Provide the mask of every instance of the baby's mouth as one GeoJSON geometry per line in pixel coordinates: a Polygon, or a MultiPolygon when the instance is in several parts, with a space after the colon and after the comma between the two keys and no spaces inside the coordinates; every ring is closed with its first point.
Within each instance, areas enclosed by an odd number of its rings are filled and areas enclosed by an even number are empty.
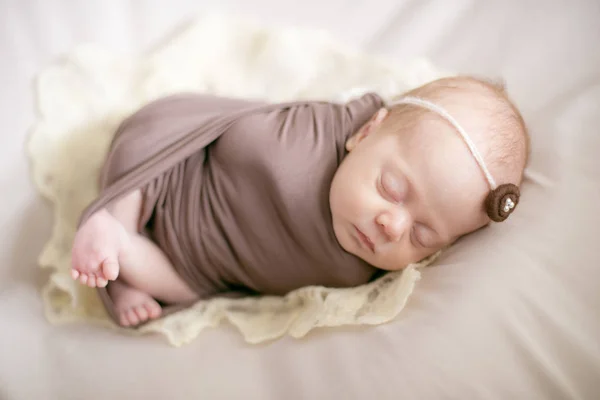
{"type": "Polygon", "coordinates": [[[358,227],[354,226],[355,229],[359,240],[362,245],[373,253],[375,252],[375,246],[374,244],[368,236],[361,231],[358,227]]]}

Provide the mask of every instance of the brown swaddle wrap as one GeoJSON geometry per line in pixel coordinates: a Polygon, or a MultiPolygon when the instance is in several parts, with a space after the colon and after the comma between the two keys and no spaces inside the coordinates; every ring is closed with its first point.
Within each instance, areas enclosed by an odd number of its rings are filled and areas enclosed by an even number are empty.
{"type": "MultiPolygon", "coordinates": [[[[302,101],[276,104],[192,94],[182,94],[161,99],[147,105],[124,121],[116,132],[102,171],[99,196],[83,213],[80,224],[97,211],[130,192],[141,187],[143,194],[142,213],[139,224],[169,257],[179,275],[203,298],[234,293],[252,293],[282,295],[300,287],[311,285],[349,287],[367,283],[377,270],[341,248],[334,235],[329,206],[329,187],[337,168],[346,154],[345,143],[384,103],[378,95],[368,94],[344,104],[302,101]]],[[[106,288],[97,289],[109,314],[116,320],[106,288]]]]}

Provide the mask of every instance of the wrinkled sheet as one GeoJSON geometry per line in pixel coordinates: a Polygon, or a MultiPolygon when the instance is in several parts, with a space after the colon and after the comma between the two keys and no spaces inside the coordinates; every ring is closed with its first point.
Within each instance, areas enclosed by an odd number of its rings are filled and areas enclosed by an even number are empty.
{"type": "Polygon", "coordinates": [[[316,330],[301,340],[284,338],[262,347],[248,346],[228,327],[207,330],[189,345],[175,351],[158,336],[133,337],[87,324],[54,326],[45,320],[40,290],[47,277],[41,275],[36,261],[52,231],[52,209],[34,190],[24,146],[36,117],[32,78],[48,64],[83,41],[94,41],[113,52],[128,54],[146,49],[205,7],[202,2],[174,1],[166,8],[158,3],[82,2],[55,1],[2,4],[0,46],[2,52],[0,110],[4,131],[0,138],[3,202],[1,220],[0,266],[0,393],[2,398],[187,398],[191,397],[250,398],[398,398],[525,398],[532,399],[595,398],[600,391],[599,251],[600,223],[596,210],[600,199],[599,135],[600,61],[596,40],[600,37],[600,5],[591,1],[539,5],[514,1],[498,3],[425,1],[335,2],[305,2],[297,6],[263,0],[248,4],[229,0],[222,7],[249,13],[267,24],[301,24],[326,29],[348,44],[372,53],[405,61],[422,55],[448,70],[504,77],[531,128],[533,139],[531,177],[524,188],[522,202],[510,221],[472,236],[445,252],[432,268],[426,268],[400,316],[387,324],[375,327],[316,330]],[[110,384],[98,385],[98,375],[110,384]]]}

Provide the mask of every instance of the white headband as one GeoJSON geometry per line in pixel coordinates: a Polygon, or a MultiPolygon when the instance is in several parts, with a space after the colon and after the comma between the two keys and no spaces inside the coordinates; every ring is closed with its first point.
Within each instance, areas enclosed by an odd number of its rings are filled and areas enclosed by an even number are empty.
{"type": "Polygon", "coordinates": [[[420,98],[408,96],[410,97],[404,97],[388,105],[391,106],[402,104],[409,104],[425,108],[436,113],[451,123],[461,136],[469,148],[469,149],[482,171],[491,189],[492,190],[496,189],[497,185],[494,178],[489,171],[481,155],[475,146],[475,145],[467,133],[457,121],[444,109],[436,104],[420,98]]]}
{"type": "Polygon", "coordinates": [[[486,199],[485,203],[486,211],[493,220],[499,222],[507,218],[514,209],[519,200],[520,193],[517,186],[510,184],[504,184],[499,187],[487,167],[481,155],[473,142],[467,133],[457,121],[443,108],[429,101],[416,97],[407,96],[392,102],[387,106],[404,104],[408,104],[424,108],[436,113],[453,125],[465,142],[484,175],[491,189],[490,193],[486,199]]]}

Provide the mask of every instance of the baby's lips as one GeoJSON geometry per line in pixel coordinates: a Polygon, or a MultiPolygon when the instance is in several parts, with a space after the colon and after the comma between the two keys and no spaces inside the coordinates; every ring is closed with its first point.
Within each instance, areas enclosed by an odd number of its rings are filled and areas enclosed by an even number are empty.
{"type": "Polygon", "coordinates": [[[502,222],[513,212],[519,202],[520,194],[519,188],[515,185],[511,184],[502,184],[488,194],[485,203],[485,210],[490,219],[496,222],[502,222]]]}

